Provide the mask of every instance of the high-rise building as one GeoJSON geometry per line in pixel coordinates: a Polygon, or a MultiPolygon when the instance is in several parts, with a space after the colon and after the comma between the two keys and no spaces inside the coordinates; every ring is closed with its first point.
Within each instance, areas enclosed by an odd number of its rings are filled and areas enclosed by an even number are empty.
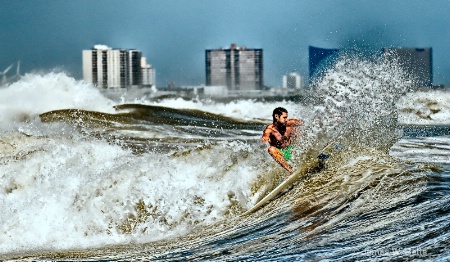
{"type": "MultiPolygon", "coordinates": [[[[118,89],[144,85],[143,84],[143,77],[144,71],[141,65],[142,56],[141,51],[133,49],[113,49],[104,45],[97,45],[90,50],[82,50],[83,68],[83,79],[105,89],[118,89]]],[[[154,71],[152,67],[153,75],[154,80],[154,71]]]]}
{"type": "Polygon", "coordinates": [[[138,86],[142,85],[142,77],[141,60],[142,56],[141,51],[137,50],[127,50],[128,52],[129,66],[130,86],[138,86]]]}
{"type": "Polygon", "coordinates": [[[432,48],[384,48],[383,52],[385,55],[385,59],[389,60],[393,59],[397,59],[407,74],[414,80],[416,85],[422,87],[428,86],[432,86],[433,77],[432,66],[432,48]]]}
{"type": "Polygon", "coordinates": [[[227,86],[230,90],[237,91],[261,90],[263,86],[263,49],[251,49],[233,44],[227,49],[221,49],[205,50],[206,76],[206,86],[227,86]]]}
{"type": "Polygon", "coordinates": [[[141,58],[142,86],[147,87],[155,87],[156,85],[156,77],[154,68],[149,63],[148,65],[145,57],[143,57],[141,58]]]}
{"type": "Polygon", "coordinates": [[[283,84],[282,87],[291,90],[295,89],[299,89],[303,88],[303,81],[302,77],[296,72],[295,71],[283,76],[282,80],[283,84]]]}

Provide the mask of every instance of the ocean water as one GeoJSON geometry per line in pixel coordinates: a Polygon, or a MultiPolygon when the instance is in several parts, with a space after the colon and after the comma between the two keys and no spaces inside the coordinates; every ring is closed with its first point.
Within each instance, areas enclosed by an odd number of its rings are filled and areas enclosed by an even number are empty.
{"type": "Polygon", "coordinates": [[[35,260],[136,261],[144,260],[305,261],[334,260],[338,261],[417,260],[448,261],[450,257],[450,92],[440,90],[418,91],[413,89],[413,77],[405,75],[397,65],[354,57],[346,57],[314,83],[314,98],[300,100],[298,96],[275,98],[238,98],[225,101],[199,97],[193,98],[146,96],[113,100],[91,85],[74,79],[64,73],[28,74],[19,81],[0,88],[0,259],[20,261],[35,260]],[[297,182],[275,199],[247,217],[241,215],[284,179],[287,173],[270,158],[260,139],[264,126],[271,122],[272,109],[278,106],[288,108],[290,117],[303,119],[305,123],[297,135],[292,165],[302,175],[297,182]],[[325,145],[334,145],[331,157],[322,165],[317,165],[317,155],[325,145]]]}

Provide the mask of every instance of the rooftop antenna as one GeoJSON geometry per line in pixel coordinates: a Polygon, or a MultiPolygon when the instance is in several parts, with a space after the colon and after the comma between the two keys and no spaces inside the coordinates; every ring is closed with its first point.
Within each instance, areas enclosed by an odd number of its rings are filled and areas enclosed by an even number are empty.
{"type": "Polygon", "coordinates": [[[17,62],[16,73],[14,76],[10,77],[7,79],[9,83],[10,82],[14,82],[20,80],[21,77],[20,72],[20,60],[17,62]]]}
{"type": "Polygon", "coordinates": [[[20,74],[20,59],[17,63],[16,76],[18,76],[19,78],[20,74]]]}
{"type": "Polygon", "coordinates": [[[12,68],[13,64],[12,64],[2,72],[0,72],[0,74],[4,75],[3,76],[2,81],[2,83],[5,83],[7,79],[6,75],[8,71],[12,68]]]}

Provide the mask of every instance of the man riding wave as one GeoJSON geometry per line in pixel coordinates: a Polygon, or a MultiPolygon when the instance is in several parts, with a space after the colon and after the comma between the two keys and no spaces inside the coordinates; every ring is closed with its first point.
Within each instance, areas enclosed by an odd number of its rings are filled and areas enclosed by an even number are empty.
{"type": "Polygon", "coordinates": [[[273,123],[266,126],[261,139],[263,143],[269,142],[268,152],[275,160],[278,163],[289,172],[290,176],[293,172],[292,168],[287,161],[291,160],[292,137],[295,133],[295,127],[303,125],[303,121],[298,119],[288,119],[288,111],[282,107],[278,107],[273,110],[272,118],[273,116],[273,123]]]}

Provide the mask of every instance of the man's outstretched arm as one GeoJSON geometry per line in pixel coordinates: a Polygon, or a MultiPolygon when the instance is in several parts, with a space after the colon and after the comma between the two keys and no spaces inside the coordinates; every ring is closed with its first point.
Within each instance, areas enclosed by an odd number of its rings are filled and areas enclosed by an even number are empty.
{"type": "Polygon", "coordinates": [[[299,126],[303,125],[303,122],[305,121],[298,119],[289,119],[288,122],[289,125],[294,126],[299,126]]]}
{"type": "Polygon", "coordinates": [[[271,129],[268,127],[266,127],[263,132],[263,134],[261,138],[261,141],[264,143],[271,141],[270,140],[271,129]]]}

